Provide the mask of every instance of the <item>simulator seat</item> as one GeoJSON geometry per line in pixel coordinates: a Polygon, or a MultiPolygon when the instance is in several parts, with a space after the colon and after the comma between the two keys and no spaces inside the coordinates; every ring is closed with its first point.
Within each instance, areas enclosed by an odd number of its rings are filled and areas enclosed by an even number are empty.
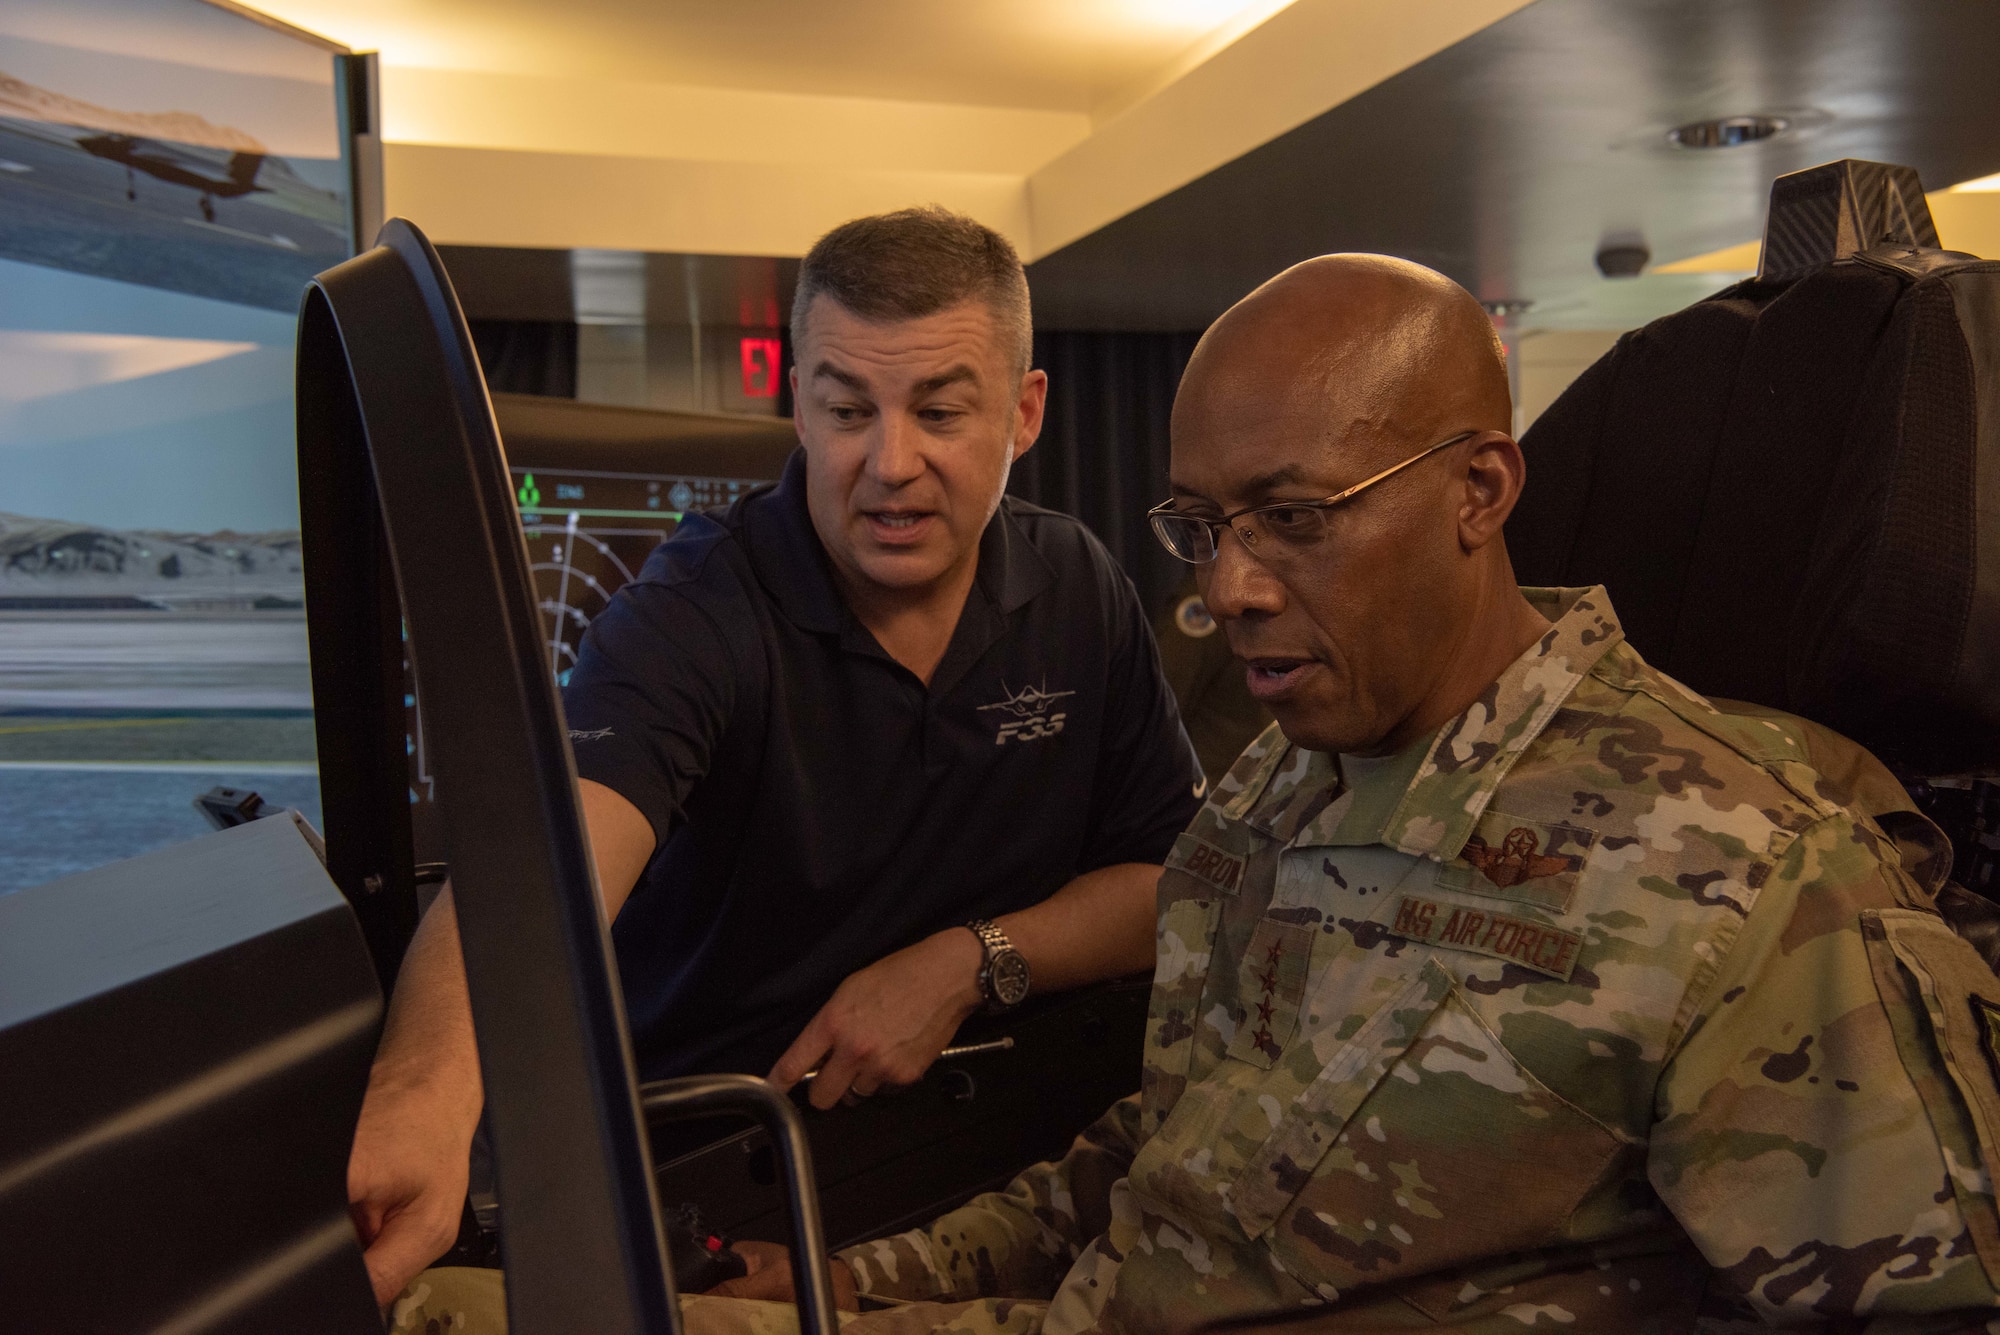
{"type": "MultiPolygon", "coordinates": [[[[1951,836],[1956,881],[1988,898],[2000,898],[2000,262],[1942,250],[1914,170],[1850,159],[1779,178],[1774,186],[1758,275],[1625,336],[1553,403],[1522,438],[1530,480],[1508,527],[1509,547],[1524,585],[1606,585],[1632,644],[1655,665],[1709,696],[1797,715],[1858,741],[1890,766],[1909,799],[1879,794],[1871,805],[1921,808],[1951,836]]],[[[1962,914],[1993,916],[1953,893],[1962,914]]]]}

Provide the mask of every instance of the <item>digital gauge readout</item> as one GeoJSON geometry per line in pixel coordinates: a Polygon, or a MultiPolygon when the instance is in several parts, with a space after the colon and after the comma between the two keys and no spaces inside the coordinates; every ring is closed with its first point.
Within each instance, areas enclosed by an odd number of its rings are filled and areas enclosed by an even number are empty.
{"type": "Polygon", "coordinates": [[[515,495],[543,622],[550,669],[559,684],[567,684],[586,628],[622,585],[634,577],[654,548],[668,537],[686,514],[726,506],[760,482],[736,478],[513,468],[515,495]]]}

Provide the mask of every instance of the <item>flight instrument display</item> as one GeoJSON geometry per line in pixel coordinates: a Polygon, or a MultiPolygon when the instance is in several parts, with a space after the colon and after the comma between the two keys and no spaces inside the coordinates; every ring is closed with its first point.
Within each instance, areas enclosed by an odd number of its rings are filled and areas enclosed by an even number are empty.
{"type": "Polygon", "coordinates": [[[634,577],[652,550],[672,533],[685,515],[725,506],[761,483],[754,479],[521,467],[510,469],[544,628],[550,670],[559,684],[566,683],[587,626],[622,585],[634,577]]]}

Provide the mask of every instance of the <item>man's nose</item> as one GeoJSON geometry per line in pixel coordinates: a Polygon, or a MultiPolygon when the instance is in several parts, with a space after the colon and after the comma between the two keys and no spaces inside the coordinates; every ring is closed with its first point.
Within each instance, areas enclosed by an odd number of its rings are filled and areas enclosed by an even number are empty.
{"type": "Polygon", "coordinates": [[[1285,603],[1284,585],[1249,550],[1231,527],[1219,535],[1215,559],[1197,568],[1204,604],[1217,619],[1231,619],[1260,614],[1271,615],[1283,610],[1285,603]]]}
{"type": "Polygon", "coordinates": [[[880,433],[875,447],[870,453],[868,468],[873,479],[884,486],[895,487],[907,484],[922,475],[926,465],[922,449],[922,435],[916,425],[901,415],[892,413],[882,415],[880,433]]]}

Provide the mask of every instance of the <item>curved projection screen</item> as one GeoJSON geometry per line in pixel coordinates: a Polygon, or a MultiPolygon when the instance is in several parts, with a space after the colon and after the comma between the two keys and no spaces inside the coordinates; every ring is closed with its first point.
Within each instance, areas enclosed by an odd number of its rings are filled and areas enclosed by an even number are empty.
{"type": "Polygon", "coordinates": [[[0,893],[204,833],[191,799],[213,786],[245,787],[318,818],[298,530],[292,391],[294,317],[306,280],[352,253],[352,154],[341,47],[195,0],[13,0],[0,8],[0,893]]]}

